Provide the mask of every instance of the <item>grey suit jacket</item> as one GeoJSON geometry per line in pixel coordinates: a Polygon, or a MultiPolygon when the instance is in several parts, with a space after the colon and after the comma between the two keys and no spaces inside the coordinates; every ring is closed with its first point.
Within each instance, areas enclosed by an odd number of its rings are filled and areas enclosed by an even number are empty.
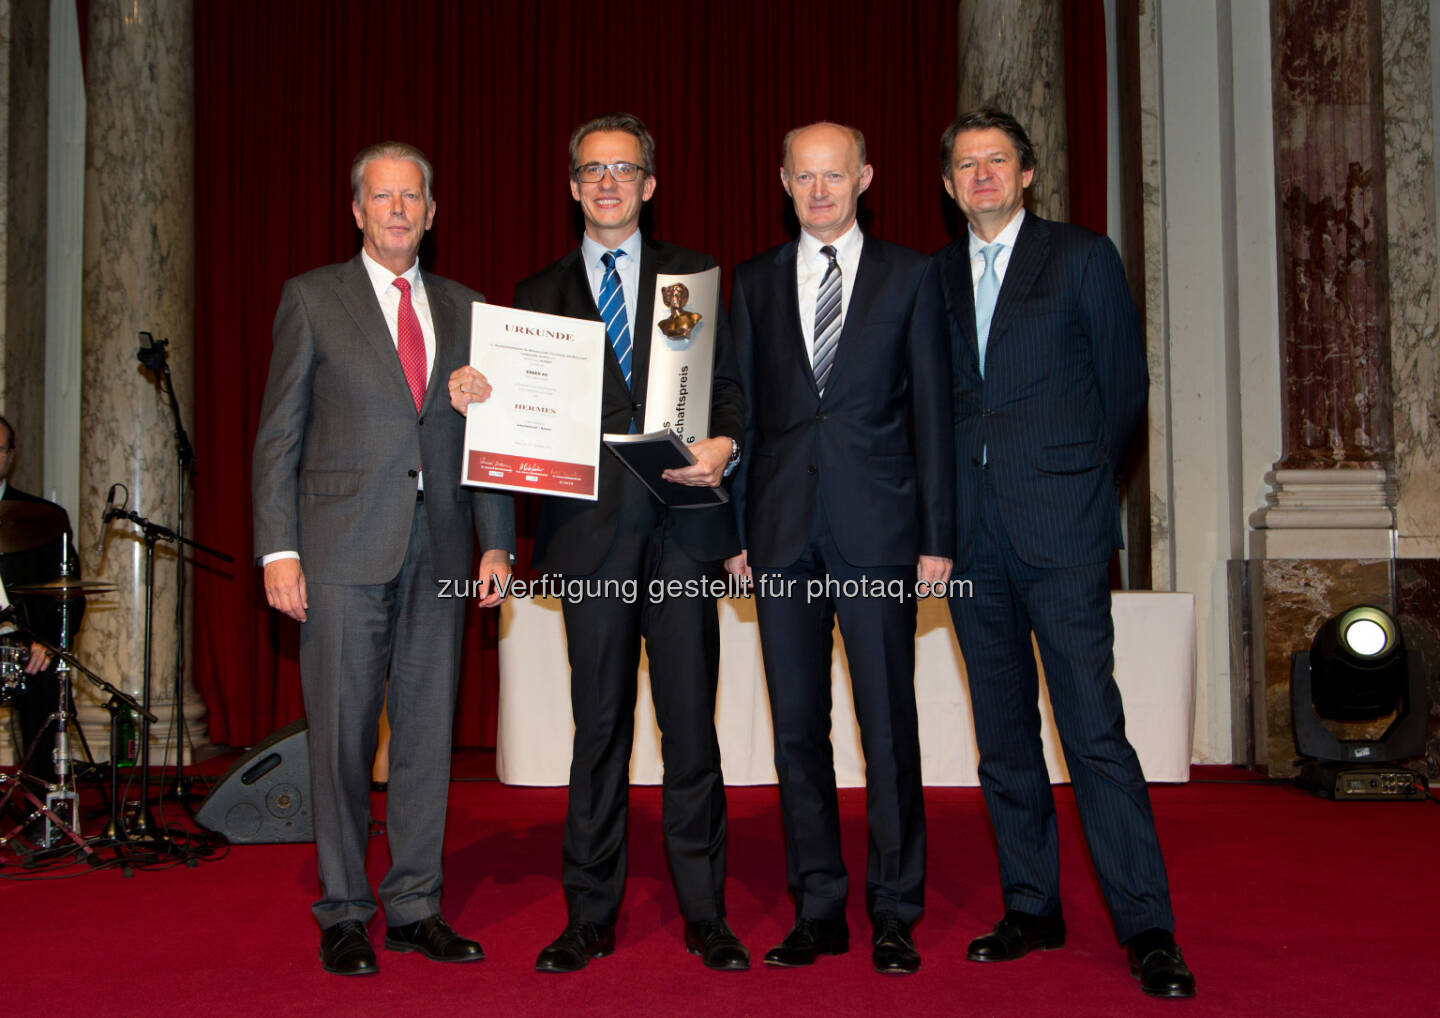
{"type": "Polygon", "coordinates": [[[415,510],[427,513],[436,579],[467,576],[471,569],[471,525],[483,550],[515,547],[512,500],[510,496],[459,485],[464,419],[449,406],[445,387],[449,373],[469,360],[471,301],[484,300],[479,294],[441,277],[423,273],[435,334],[435,359],[421,412],[417,415],[397,352],[359,254],[348,262],[327,266],[289,280],[283,289],[273,332],[274,343],[253,458],[254,546],[257,558],[276,551],[297,550],[308,580],[351,585],[384,583],[399,574],[415,510]],[[426,500],[417,505],[415,473],[423,462],[426,500]]]}

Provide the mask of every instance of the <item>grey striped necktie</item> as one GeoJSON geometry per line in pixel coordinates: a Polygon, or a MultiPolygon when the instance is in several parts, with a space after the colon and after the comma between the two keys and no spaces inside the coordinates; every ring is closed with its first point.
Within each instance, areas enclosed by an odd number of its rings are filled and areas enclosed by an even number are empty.
{"type": "Polygon", "coordinates": [[[841,326],[842,273],[837,261],[835,247],[826,244],[819,251],[828,258],[829,263],[820,283],[816,306],[812,363],[817,390],[823,395],[836,353],[841,326]]]}

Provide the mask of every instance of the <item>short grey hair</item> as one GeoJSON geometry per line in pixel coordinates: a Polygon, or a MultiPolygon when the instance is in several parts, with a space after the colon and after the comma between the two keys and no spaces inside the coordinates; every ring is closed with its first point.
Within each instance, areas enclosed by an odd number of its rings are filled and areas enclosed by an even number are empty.
{"type": "Polygon", "coordinates": [[[821,121],[794,128],[787,132],[782,141],[782,168],[787,167],[790,154],[790,150],[793,139],[801,133],[812,128],[821,127],[832,127],[850,135],[857,149],[858,155],[858,166],[863,167],[866,163],[866,146],[864,134],[858,129],[850,126],[828,121],[821,121]]]}
{"type": "Polygon", "coordinates": [[[432,186],[433,170],[430,162],[423,152],[414,146],[403,142],[385,141],[368,147],[360,151],[353,160],[350,172],[353,200],[360,204],[365,167],[376,159],[409,160],[418,164],[422,174],[424,195],[427,203],[432,200],[432,186]]]}
{"type": "Polygon", "coordinates": [[[641,169],[651,176],[655,176],[655,143],[645,124],[635,115],[621,112],[597,116],[581,124],[573,131],[569,141],[569,171],[573,176],[579,165],[579,148],[585,137],[595,132],[622,132],[630,134],[636,138],[640,147],[642,164],[641,169]]]}

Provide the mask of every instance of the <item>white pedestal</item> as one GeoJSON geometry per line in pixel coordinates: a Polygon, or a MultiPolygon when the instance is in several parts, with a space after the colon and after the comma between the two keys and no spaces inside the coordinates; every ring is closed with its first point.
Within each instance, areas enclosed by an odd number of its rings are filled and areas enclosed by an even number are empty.
{"type": "MultiPolygon", "coordinates": [[[[1188,781],[1194,706],[1195,662],[1194,604],[1191,594],[1115,593],[1112,610],[1116,628],[1116,678],[1125,704],[1127,732],[1149,781],[1188,781]]],[[[564,630],[558,601],[510,599],[503,605],[499,651],[501,678],[497,767],[500,780],[510,785],[567,785],[573,732],[564,630]]],[[[976,785],[977,756],[963,665],[944,600],[922,600],[917,629],[917,694],[924,780],[927,785],[976,785]]],[[[720,602],[722,650],[716,725],[727,784],[774,784],[772,733],[753,601],[741,599],[720,602]]],[[[863,786],[864,768],[844,657],[837,653],[833,673],[832,739],[838,783],[843,787],[863,786]]],[[[648,664],[642,655],[630,780],[640,785],[660,782],[659,735],[649,694],[648,664]]],[[[1042,687],[1043,738],[1052,781],[1069,780],[1042,687]]]]}

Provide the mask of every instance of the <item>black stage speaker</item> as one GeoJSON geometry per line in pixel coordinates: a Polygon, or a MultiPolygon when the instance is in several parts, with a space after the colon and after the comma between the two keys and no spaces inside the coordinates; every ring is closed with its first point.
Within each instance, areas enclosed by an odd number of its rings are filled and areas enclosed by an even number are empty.
{"type": "Polygon", "coordinates": [[[309,799],[311,792],[308,759],[308,723],[302,719],[277,731],[250,750],[228,770],[202,804],[195,818],[200,825],[224,836],[233,844],[311,842],[315,838],[309,799]]]}

